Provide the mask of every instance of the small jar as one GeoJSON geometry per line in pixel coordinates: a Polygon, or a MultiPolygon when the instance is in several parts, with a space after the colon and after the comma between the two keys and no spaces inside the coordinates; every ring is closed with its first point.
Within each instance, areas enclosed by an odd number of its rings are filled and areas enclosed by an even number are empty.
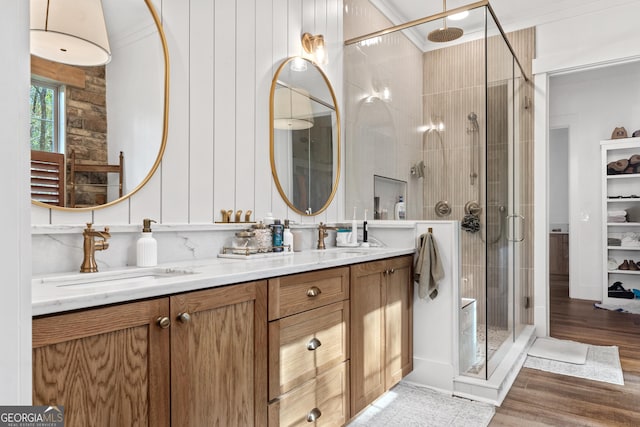
{"type": "Polygon", "coordinates": [[[253,231],[246,230],[246,231],[235,232],[235,237],[232,244],[232,249],[234,254],[247,254],[245,255],[253,254],[258,252],[258,244],[255,235],[253,231]]]}
{"type": "Polygon", "coordinates": [[[263,253],[270,252],[272,248],[272,233],[271,229],[261,222],[253,225],[252,228],[256,238],[257,248],[259,253],[263,253]]]}

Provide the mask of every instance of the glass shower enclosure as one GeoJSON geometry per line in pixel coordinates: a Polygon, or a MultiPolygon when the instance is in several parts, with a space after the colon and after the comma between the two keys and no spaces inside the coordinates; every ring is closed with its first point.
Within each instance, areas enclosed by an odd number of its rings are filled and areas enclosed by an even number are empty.
{"type": "Polygon", "coordinates": [[[532,211],[532,192],[524,177],[530,163],[528,134],[532,133],[527,94],[529,82],[488,1],[482,1],[347,40],[345,48],[346,120],[346,157],[351,167],[346,170],[346,205],[374,211],[374,197],[371,190],[374,174],[408,182],[406,200],[409,219],[436,220],[458,220],[461,224],[461,266],[458,351],[458,371],[462,375],[488,379],[526,324],[532,323],[528,288],[532,253],[527,238],[530,233],[526,212],[532,211]],[[463,11],[467,17],[452,21],[453,14],[459,17],[463,11]]]}

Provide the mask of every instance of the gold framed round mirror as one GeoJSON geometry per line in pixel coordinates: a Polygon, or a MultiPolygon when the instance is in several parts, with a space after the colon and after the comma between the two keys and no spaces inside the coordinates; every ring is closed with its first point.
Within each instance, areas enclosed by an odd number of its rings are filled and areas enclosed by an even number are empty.
{"type": "Polygon", "coordinates": [[[310,216],[319,214],[328,208],[336,193],[340,175],[340,116],[334,91],[325,73],[313,62],[303,57],[289,57],[279,66],[272,81],[270,96],[270,157],[273,179],[282,198],[291,209],[300,214],[310,216]]]}
{"type": "Polygon", "coordinates": [[[34,205],[65,211],[93,210],[108,207],[127,199],[137,192],[148,182],[159,166],[165,150],[168,126],[169,90],[169,59],[167,43],[160,19],[151,0],[104,0],[102,3],[111,52],[111,60],[106,65],[87,67],[55,62],[31,55],[31,197],[34,205]]]}

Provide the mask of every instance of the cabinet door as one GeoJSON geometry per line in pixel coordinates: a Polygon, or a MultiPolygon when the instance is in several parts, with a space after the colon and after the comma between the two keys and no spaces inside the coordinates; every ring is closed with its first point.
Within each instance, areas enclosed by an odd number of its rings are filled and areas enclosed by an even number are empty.
{"type": "Polygon", "coordinates": [[[384,314],[385,298],[384,294],[383,273],[386,269],[384,261],[379,261],[351,266],[351,389],[352,401],[351,413],[353,417],[385,391],[385,364],[384,349],[385,345],[384,320],[384,314]]]}
{"type": "Polygon", "coordinates": [[[65,412],[65,425],[70,427],[103,426],[169,426],[169,330],[160,328],[157,323],[158,319],[169,314],[168,298],[152,300],[33,319],[33,405],[63,405],[65,412]]]}
{"type": "Polygon", "coordinates": [[[173,323],[171,337],[171,418],[173,426],[261,426],[267,423],[267,351],[266,282],[262,281],[192,292],[170,297],[171,315],[173,323]]]}
{"type": "Polygon", "coordinates": [[[412,263],[412,257],[402,257],[389,260],[385,275],[386,279],[385,330],[386,385],[387,390],[397,383],[413,369],[413,350],[412,345],[413,329],[413,321],[412,300],[413,296],[412,263]]]}

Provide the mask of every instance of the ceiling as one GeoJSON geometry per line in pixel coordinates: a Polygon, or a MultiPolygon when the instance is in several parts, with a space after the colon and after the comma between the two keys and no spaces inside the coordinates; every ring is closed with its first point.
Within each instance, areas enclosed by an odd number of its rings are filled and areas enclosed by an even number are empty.
{"type": "MultiPolygon", "coordinates": [[[[503,29],[507,32],[568,18],[574,16],[591,13],[639,1],[637,0],[490,0],[491,5],[503,29]]],[[[395,25],[430,16],[443,11],[443,4],[442,0],[369,0],[395,25]]],[[[480,36],[484,21],[482,13],[473,14],[464,21],[448,22],[448,26],[457,26],[464,29],[465,35],[459,42],[463,42],[480,36]]],[[[425,41],[426,35],[429,31],[441,27],[442,21],[438,20],[405,33],[416,45],[424,50],[430,50],[444,46],[438,45],[425,41]]],[[[474,2],[476,0],[447,0],[447,10],[457,8],[474,2]]]]}

